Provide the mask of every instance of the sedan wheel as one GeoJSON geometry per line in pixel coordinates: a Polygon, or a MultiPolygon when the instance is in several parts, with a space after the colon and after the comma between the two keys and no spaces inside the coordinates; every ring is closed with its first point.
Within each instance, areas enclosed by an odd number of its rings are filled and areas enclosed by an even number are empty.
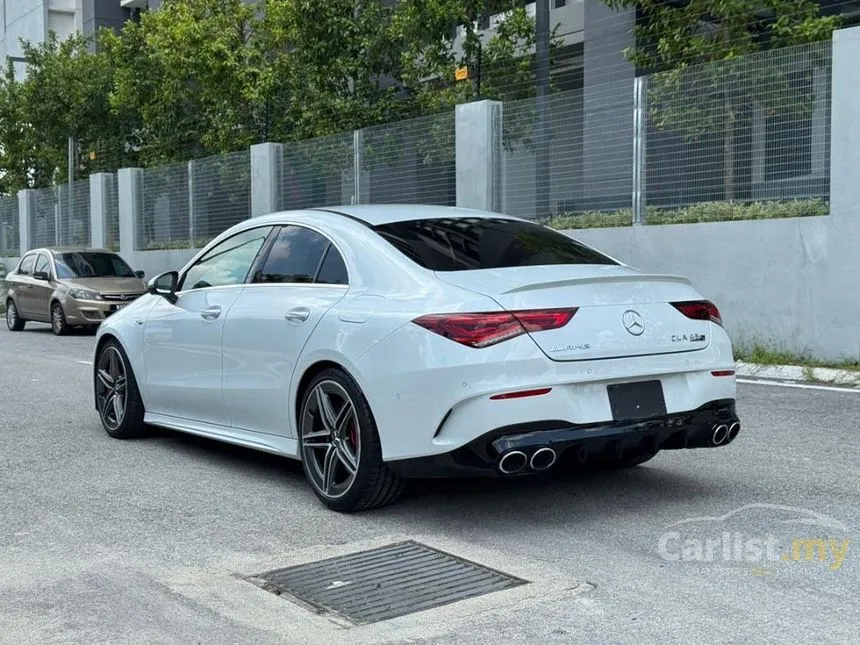
{"type": "Polygon", "coordinates": [[[122,349],[115,341],[108,341],[99,353],[95,368],[95,383],[97,407],[103,427],[110,436],[117,438],[131,438],[139,436],[144,432],[143,416],[144,409],[134,376],[128,366],[128,362],[122,349]]]}
{"type": "Polygon", "coordinates": [[[25,325],[25,321],[20,318],[14,301],[10,299],[6,304],[6,318],[7,326],[10,331],[20,331],[24,329],[25,325]]]}
{"type": "Polygon", "coordinates": [[[403,488],[403,481],[388,470],[383,461],[381,447],[375,423],[366,399],[351,378],[340,370],[329,369],[317,376],[307,389],[303,399],[300,418],[300,448],[304,472],[316,495],[333,510],[348,512],[373,508],[389,504],[398,497],[403,488]]]}
{"type": "Polygon", "coordinates": [[[68,331],[68,327],[62,307],[59,303],[53,303],[51,310],[51,321],[53,333],[58,336],[65,335],[68,331]]]}

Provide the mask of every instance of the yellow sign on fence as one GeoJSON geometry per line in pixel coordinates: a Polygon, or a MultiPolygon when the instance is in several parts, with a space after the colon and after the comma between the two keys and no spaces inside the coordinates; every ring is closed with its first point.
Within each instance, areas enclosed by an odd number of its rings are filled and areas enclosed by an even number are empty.
{"type": "Polygon", "coordinates": [[[455,80],[460,81],[466,80],[469,78],[469,74],[468,67],[464,67],[456,68],[455,73],[455,80]]]}

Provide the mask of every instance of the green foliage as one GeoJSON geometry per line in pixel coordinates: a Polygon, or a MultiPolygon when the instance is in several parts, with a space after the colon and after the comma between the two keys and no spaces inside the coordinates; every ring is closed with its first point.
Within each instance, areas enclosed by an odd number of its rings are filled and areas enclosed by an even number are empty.
{"type": "Polygon", "coordinates": [[[753,55],[757,52],[826,41],[841,22],[839,16],[821,16],[818,2],[811,0],[692,0],[682,3],[671,3],[664,0],[603,0],[607,6],[617,9],[637,9],[640,16],[635,29],[638,45],[625,51],[625,56],[641,70],[655,72],[649,79],[649,106],[652,119],[657,126],[681,131],[692,141],[708,133],[718,133],[723,137],[725,197],[729,201],[736,197],[738,140],[748,127],[751,110],[762,107],[769,116],[800,118],[810,109],[815,99],[811,81],[812,69],[824,62],[820,46],[753,55]]]}
{"type": "MultiPolygon", "coordinates": [[[[383,0],[165,0],[157,11],[143,13],[139,21],[126,22],[121,32],[103,30],[92,42],[75,35],[62,43],[52,36],[44,45],[25,44],[27,81],[16,82],[10,68],[0,78],[0,187],[8,192],[65,181],[68,136],[82,140],[80,165],[75,175],[127,165],[161,165],[241,150],[260,141],[295,142],[436,113],[478,96],[505,99],[530,95],[534,24],[518,0],[403,0],[394,4],[383,0]],[[472,23],[486,7],[492,13],[506,13],[494,36],[481,43],[472,23]],[[456,83],[454,71],[467,65],[472,79],[456,83]],[[451,37],[458,24],[467,34],[460,47],[451,37]]],[[[328,173],[348,156],[332,145],[331,154],[310,155],[328,173]]],[[[454,137],[445,128],[433,133],[425,147],[434,150],[445,148],[438,140],[454,137]]]]}
{"type": "MultiPolygon", "coordinates": [[[[822,199],[800,199],[796,200],[745,203],[739,202],[704,202],[677,209],[664,209],[653,207],[647,208],[645,224],[650,225],[683,224],[762,219],[772,219],[829,215],[830,210],[828,202],[822,199]]],[[[592,211],[575,213],[563,213],[540,221],[553,228],[560,229],[604,228],[632,226],[633,214],[631,209],[621,209],[609,212],[592,211]]]]}

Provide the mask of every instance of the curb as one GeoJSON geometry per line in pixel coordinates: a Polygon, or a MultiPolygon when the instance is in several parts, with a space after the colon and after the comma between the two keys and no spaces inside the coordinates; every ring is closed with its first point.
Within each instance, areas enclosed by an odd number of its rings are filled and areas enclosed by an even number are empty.
{"type": "Polygon", "coordinates": [[[808,383],[822,383],[852,387],[860,389],[860,372],[853,370],[845,370],[830,368],[783,365],[763,365],[751,363],[736,362],[736,376],[808,383]]]}

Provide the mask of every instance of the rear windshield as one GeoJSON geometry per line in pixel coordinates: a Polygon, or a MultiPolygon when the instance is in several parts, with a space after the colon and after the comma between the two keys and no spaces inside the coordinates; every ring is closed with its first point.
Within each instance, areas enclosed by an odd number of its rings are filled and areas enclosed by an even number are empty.
{"type": "Polygon", "coordinates": [[[544,265],[573,264],[586,264],[617,265],[615,261],[556,231],[534,223],[500,218],[444,218],[394,222],[373,227],[377,233],[419,265],[433,271],[450,271],[544,265]]]}

